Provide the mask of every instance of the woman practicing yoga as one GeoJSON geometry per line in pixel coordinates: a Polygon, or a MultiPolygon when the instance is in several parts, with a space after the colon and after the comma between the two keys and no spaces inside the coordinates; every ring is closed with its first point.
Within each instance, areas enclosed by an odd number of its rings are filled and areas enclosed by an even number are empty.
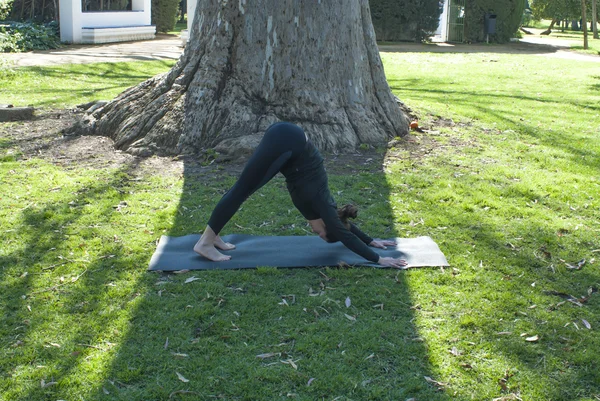
{"type": "Polygon", "coordinates": [[[349,249],[368,260],[384,266],[400,268],[408,264],[404,260],[380,256],[368,246],[384,249],[388,246],[396,245],[394,241],[376,241],[358,229],[354,224],[347,222],[347,217],[356,217],[356,208],[346,206],[339,211],[329,191],[327,175],[323,165],[323,158],[301,128],[293,124],[283,122],[274,124],[267,129],[260,143],[249,160],[236,183],[222,198],[213,211],[203,235],[194,247],[194,251],[212,261],[226,261],[232,257],[221,253],[216,249],[225,250],[235,249],[234,245],[223,241],[218,234],[248,197],[268,182],[280,171],[285,177],[288,190],[295,206],[308,221],[313,231],[328,243],[340,241],[349,249]]]}

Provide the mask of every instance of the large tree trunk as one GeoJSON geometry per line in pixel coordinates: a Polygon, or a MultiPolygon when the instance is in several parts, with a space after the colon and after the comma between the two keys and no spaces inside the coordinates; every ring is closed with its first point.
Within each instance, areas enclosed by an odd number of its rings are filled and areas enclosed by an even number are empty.
{"type": "Polygon", "coordinates": [[[588,43],[588,33],[587,26],[586,5],[586,0],[582,0],[582,22],[581,22],[583,33],[583,47],[586,51],[589,48],[588,43]]]}
{"type": "Polygon", "coordinates": [[[251,0],[199,0],[190,35],[191,39],[177,64],[166,74],[155,77],[125,92],[102,108],[89,115],[85,124],[79,127],[89,133],[113,137],[117,147],[135,154],[174,154],[195,152],[205,148],[215,148],[220,152],[235,153],[253,149],[269,125],[277,121],[289,121],[299,124],[322,151],[352,150],[360,143],[383,145],[392,137],[405,135],[408,131],[408,124],[387,84],[377,48],[367,0],[251,0]]]}

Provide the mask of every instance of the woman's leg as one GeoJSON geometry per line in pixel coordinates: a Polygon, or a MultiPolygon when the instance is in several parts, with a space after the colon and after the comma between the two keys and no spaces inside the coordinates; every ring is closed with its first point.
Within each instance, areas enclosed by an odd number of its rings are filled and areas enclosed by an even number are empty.
{"type": "MultiPolygon", "coordinates": [[[[305,146],[297,140],[298,134],[296,129],[292,129],[291,135],[287,135],[288,126],[284,124],[277,124],[268,130],[254,153],[249,160],[236,183],[222,198],[213,211],[204,234],[194,248],[196,252],[212,260],[218,261],[231,259],[230,257],[222,254],[214,247],[216,246],[223,250],[233,249],[233,245],[223,242],[218,235],[225,225],[237,211],[243,202],[252,194],[263,186],[275,176],[289,159],[297,152],[300,145],[305,146]]],[[[301,141],[306,142],[304,134],[301,130],[301,141]]]]}

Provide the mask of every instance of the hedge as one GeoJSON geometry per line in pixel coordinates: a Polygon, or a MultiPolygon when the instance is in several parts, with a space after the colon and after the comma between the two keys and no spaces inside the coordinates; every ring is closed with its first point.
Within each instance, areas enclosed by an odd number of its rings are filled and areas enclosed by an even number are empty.
{"type": "Polygon", "coordinates": [[[370,0],[371,17],[378,41],[420,41],[432,35],[439,25],[439,18],[442,11],[439,0],[370,0]]]}
{"type": "Polygon", "coordinates": [[[180,0],[152,0],[151,5],[151,16],[152,24],[156,25],[156,31],[165,33],[173,30],[175,27],[178,15],[178,9],[180,0]]]}
{"type": "Polygon", "coordinates": [[[468,0],[466,5],[465,16],[465,40],[469,42],[481,42],[486,40],[486,35],[484,31],[484,18],[486,13],[492,14],[496,14],[496,33],[489,36],[490,41],[498,42],[502,43],[507,41],[515,35],[521,24],[523,13],[525,8],[526,0],[468,0]]]}

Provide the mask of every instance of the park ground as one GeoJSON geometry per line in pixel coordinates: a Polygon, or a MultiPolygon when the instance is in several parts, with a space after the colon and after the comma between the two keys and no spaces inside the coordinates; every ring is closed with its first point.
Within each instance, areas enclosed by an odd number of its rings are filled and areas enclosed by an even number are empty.
{"type": "MultiPolygon", "coordinates": [[[[599,198],[600,57],[553,43],[515,43],[504,46],[384,44],[381,49],[389,84],[423,129],[393,140],[383,149],[362,148],[352,155],[326,155],[332,189],[339,202],[356,202],[361,208],[358,224],[375,237],[431,235],[452,263],[450,268],[401,271],[359,268],[271,269],[225,272],[149,273],[145,270],[160,234],[185,235],[201,229],[218,197],[230,186],[242,165],[221,162],[209,153],[202,158],[139,158],[114,150],[109,138],[65,136],[60,132],[82,114],[76,104],[115,97],[120,91],[173,66],[173,57],[137,55],[137,61],[118,58],[101,63],[31,65],[20,67],[0,78],[0,103],[33,104],[41,109],[34,121],[0,124],[0,307],[4,319],[0,331],[0,400],[163,400],[168,399],[285,400],[600,400],[600,339],[599,198]]],[[[306,235],[306,225],[294,210],[279,178],[252,197],[231,223],[230,230],[262,235],[306,235]]],[[[77,57],[86,58],[84,49],[62,49],[77,57]]]]}

